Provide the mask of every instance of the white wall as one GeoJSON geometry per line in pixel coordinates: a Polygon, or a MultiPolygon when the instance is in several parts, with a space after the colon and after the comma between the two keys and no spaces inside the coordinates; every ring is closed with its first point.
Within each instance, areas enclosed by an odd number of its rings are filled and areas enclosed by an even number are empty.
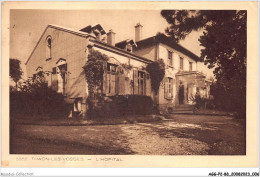
{"type": "MultiPolygon", "coordinates": [[[[83,67],[86,61],[86,54],[85,50],[87,41],[86,38],[73,34],[52,28],[49,27],[43,35],[31,57],[27,64],[27,73],[29,77],[36,73],[35,69],[39,66],[43,67],[43,71],[52,71],[52,67],[56,67],[56,62],[61,58],[66,59],[68,70],[68,78],[66,86],[66,93],[69,98],[85,97],[85,93],[86,87],[86,81],[84,73],[83,67]],[[52,38],[51,59],[46,62],[46,39],[49,34],[52,38]]],[[[49,83],[50,82],[54,81],[54,76],[49,75],[47,79],[49,83]]]]}
{"type": "Polygon", "coordinates": [[[197,69],[197,62],[189,57],[170,47],[166,45],[162,44],[160,44],[159,47],[159,58],[165,59],[164,60],[165,64],[168,65],[168,51],[172,51],[173,53],[173,62],[174,70],[180,71],[180,57],[183,57],[184,59],[184,71],[189,71],[189,62],[192,62],[192,71],[196,71],[197,69]]]}
{"type": "MultiPolygon", "coordinates": [[[[159,59],[163,59],[165,63],[166,67],[166,73],[165,77],[171,77],[176,80],[175,75],[176,73],[180,71],[180,57],[183,57],[183,70],[185,71],[189,71],[189,62],[192,62],[192,71],[196,71],[197,69],[197,62],[189,57],[174,49],[168,46],[163,44],[159,44],[159,59]],[[173,67],[168,67],[168,51],[174,52],[173,53],[173,67]],[[171,73],[173,74],[168,74],[171,73]]],[[[173,91],[173,99],[165,99],[164,94],[164,85],[162,82],[159,91],[159,104],[166,105],[170,106],[168,105],[174,104],[177,92],[176,83],[174,80],[173,91]]]]}

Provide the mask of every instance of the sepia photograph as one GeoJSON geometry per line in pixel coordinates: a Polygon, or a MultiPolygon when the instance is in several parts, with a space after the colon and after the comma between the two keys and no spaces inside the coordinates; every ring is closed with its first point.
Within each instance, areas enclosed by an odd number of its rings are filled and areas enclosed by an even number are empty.
{"type": "MultiPolygon", "coordinates": [[[[60,155],[84,157],[83,161],[124,161],[125,154],[128,158],[138,156],[143,157],[190,157],[194,156],[205,157],[246,157],[248,153],[248,135],[253,128],[248,127],[249,103],[247,93],[249,88],[247,75],[249,71],[248,64],[254,60],[248,57],[248,10],[239,8],[229,9],[195,9],[162,6],[157,8],[106,9],[102,8],[84,9],[51,9],[15,8],[9,10],[9,56],[8,54],[9,73],[6,84],[9,88],[8,122],[8,150],[10,155],[30,155],[34,158],[51,158],[60,155]],[[106,159],[95,155],[109,155],[106,159]]],[[[251,116],[251,120],[257,121],[257,117],[251,116]]]]}
{"type": "Polygon", "coordinates": [[[247,12],[232,10],[165,10],[160,11],[154,10],[97,10],[91,11],[33,10],[11,10],[10,15],[10,148],[10,154],[129,154],[152,155],[246,155],[246,60],[246,50],[247,12]]]}

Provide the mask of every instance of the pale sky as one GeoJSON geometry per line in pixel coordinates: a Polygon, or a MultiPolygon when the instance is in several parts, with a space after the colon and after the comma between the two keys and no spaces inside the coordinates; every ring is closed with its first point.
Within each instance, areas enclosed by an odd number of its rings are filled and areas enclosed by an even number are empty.
{"type": "MultiPolygon", "coordinates": [[[[156,35],[157,32],[163,32],[168,25],[165,19],[160,15],[160,11],[156,10],[11,10],[10,17],[10,58],[16,58],[22,61],[22,68],[25,73],[25,68],[24,64],[29,56],[44,30],[48,24],[52,24],[77,30],[79,30],[89,25],[100,24],[107,33],[111,28],[116,34],[116,42],[118,42],[127,39],[134,39],[134,27],[139,21],[143,26],[143,39],[156,35]]],[[[202,32],[192,32],[185,40],[180,42],[180,44],[194,53],[199,56],[201,47],[199,45],[198,39],[202,32]]],[[[204,70],[209,76],[212,72],[207,71],[203,64],[199,64],[198,69],[199,71],[204,70]]]]}

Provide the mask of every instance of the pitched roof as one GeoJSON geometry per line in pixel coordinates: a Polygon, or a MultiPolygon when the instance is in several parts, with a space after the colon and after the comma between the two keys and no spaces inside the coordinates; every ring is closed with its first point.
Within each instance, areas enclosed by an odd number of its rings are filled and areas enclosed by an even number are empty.
{"type": "Polygon", "coordinates": [[[139,47],[145,46],[151,44],[161,43],[173,48],[174,49],[182,53],[195,60],[196,61],[201,61],[201,59],[195,54],[190,51],[179,44],[175,42],[170,38],[164,35],[164,34],[160,34],[137,42],[136,41],[137,45],[136,49],[138,50],[139,47]]]}
{"type": "Polygon", "coordinates": [[[101,34],[102,35],[106,34],[105,30],[104,30],[100,24],[97,24],[93,26],[90,25],[86,27],[81,29],[80,31],[89,33],[94,32],[95,32],[95,30],[99,31],[101,34]]]}
{"type": "Polygon", "coordinates": [[[78,35],[83,36],[89,36],[89,33],[88,33],[81,31],[75,30],[70,28],[62,27],[57,25],[51,24],[50,24],[45,28],[47,29],[49,27],[60,30],[64,31],[78,35]]]}
{"type": "Polygon", "coordinates": [[[109,48],[112,51],[116,53],[124,53],[125,56],[130,56],[137,59],[138,57],[138,59],[147,63],[153,62],[151,60],[140,56],[135,54],[136,53],[126,51],[126,50],[120,48],[115,46],[113,46],[107,43],[101,42],[96,40],[92,41],[103,46],[107,49],[109,48]]]}
{"type": "Polygon", "coordinates": [[[124,49],[127,44],[133,45],[136,46],[136,44],[133,40],[127,39],[125,40],[124,40],[115,44],[115,46],[119,48],[124,49]]]}

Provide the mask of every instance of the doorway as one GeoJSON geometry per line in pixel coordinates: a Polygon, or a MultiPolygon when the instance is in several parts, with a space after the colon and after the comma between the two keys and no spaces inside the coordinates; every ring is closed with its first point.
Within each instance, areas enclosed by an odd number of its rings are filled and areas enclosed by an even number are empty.
{"type": "Polygon", "coordinates": [[[179,104],[184,104],[184,85],[180,85],[179,88],[179,95],[178,93],[179,100],[179,104]]]}

